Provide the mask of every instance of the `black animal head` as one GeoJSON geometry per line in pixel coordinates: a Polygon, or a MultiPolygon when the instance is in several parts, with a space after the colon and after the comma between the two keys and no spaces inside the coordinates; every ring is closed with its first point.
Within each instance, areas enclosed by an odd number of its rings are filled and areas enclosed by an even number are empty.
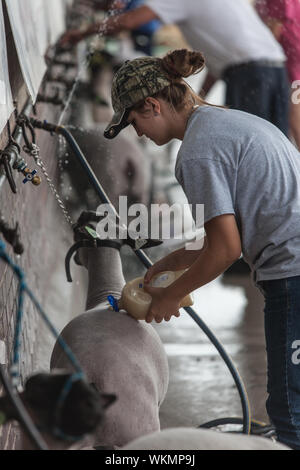
{"type": "Polygon", "coordinates": [[[62,435],[71,436],[79,438],[85,434],[94,432],[101,422],[104,417],[105,409],[116,400],[116,395],[111,395],[103,394],[98,391],[93,384],[89,384],[83,379],[78,379],[71,384],[71,388],[63,399],[61,406],[58,411],[58,404],[65,386],[72,374],[66,373],[40,373],[30,377],[25,383],[24,398],[36,414],[42,428],[45,428],[48,432],[58,428],[62,435]]]}

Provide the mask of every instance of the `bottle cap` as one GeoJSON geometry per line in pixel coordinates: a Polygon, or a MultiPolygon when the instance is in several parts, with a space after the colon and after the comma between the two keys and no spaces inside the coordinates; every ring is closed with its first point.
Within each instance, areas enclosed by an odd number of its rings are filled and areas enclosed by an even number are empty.
{"type": "Polygon", "coordinates": [[[109,295],[108,297],[107,295],[107,299],[110,304],[112,307],[114,311],[119,312],[118,300],[116,298],[115,299],[113,295],[109,295]]]}

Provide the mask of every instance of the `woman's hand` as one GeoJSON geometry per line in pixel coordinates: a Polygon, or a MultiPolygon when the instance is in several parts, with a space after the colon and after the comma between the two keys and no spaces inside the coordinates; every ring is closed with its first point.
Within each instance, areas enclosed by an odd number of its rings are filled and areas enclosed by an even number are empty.
{"type": "Polygon", "coordinates": [[[195,260],[199,255],[201,250],[187,250],[183,248],[170,253],[166,256],[158,261],[152,266],[149,268],[144,277],[144,283],[147,285],[155,274],[157,274],[163,271],[176,271],[188,268],[195,260]]]}
{"type": "Polygon", "coordinates": [[[144,290],[151,295],[152,301],[145,319],[148,324],[154,319],[159,324],[162,320],[169,321],[173,315],[179,318],[180,314],[179,311],[180,299],[176,299],[173,294],[171,295],[170,291],[166,288],[156,288],[148,286],[144,286],[144,290]]]}
{"type": "Polygon", "coordinates": [[[162,258],[162,259],[158,261],[149,268],[144,277],[144,284],[148,285],[151,280],[153,276],[163,271],[166,271],[171,270],[167,259],[166,258],[162,258]]]}

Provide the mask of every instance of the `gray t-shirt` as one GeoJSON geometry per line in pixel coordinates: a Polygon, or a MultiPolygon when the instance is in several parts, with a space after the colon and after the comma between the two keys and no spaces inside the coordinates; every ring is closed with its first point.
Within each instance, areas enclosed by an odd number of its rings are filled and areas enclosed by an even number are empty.
{"type": "Polygon", "coordinates": [[[277,279],[300,275],[300,154],[279,129],[267,121],[244,112],[201,105],[190,117],[182,144],[178,153],[176,165],[176,178],[181,185],[190,204],[204,204],[204,223],[217,216],[234,213],[241,238],[243,255],[252,270],[255,281],[277,279]]]}

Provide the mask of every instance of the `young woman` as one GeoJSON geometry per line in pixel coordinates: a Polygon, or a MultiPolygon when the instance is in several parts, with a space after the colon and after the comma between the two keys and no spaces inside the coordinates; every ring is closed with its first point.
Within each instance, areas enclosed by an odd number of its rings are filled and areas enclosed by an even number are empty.
{"type": "Polygon", "coordinates": [[[206,236],[204,247],[200,250],[177,250],[154,264],[144,276],[147,284],[154,274],[163,270],[189,269],[170,287],[162,289],[146,287],[153,299],[147,318],[147,322],[167,320],[173,315],[178,315],[179,303],[184,296],[214,279],[228,268],[242,253],[252,271],[254,281],[265,297],[265,325],[268,361],[268,393],[267,410],[276,428],[279,440],[295,449],[300,449],[300,356],[299,352],[300,338],[300,154],[280,130],[265,120],[243,112],[209,105],[194,93],[183,79],[203,69],[205,63],[201,53],[181,50],[171,52],[163,58],[141,58],[126,62],[115,75],[112,85],[112,98],[115,114],[105,133],[106,137],[113,138],[123,128],[129,124],[133,125],[139,136],[145,135],[160,146],[175,138],[182,140],[176,163],[176,176],[193,208],[198,204],[204,204],[204,225],[206,236]]]}

